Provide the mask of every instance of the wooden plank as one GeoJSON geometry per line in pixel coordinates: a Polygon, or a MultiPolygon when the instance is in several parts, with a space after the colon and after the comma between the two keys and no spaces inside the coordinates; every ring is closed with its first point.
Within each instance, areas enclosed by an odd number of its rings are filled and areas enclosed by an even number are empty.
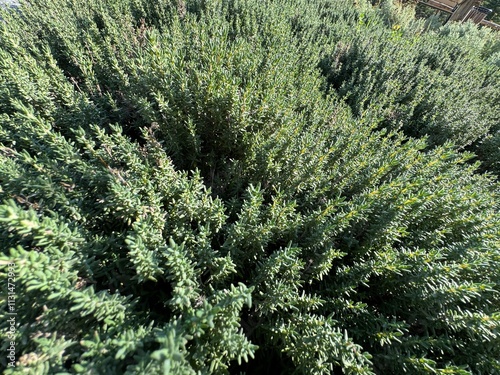
{"type": "Polygon", "coordinates": [[[472,9],[476,4],[478,0],[463,0],[459,5],[457,9],[453,12],[448,21],[448,22],[453,21],[463,21],[466,16],[472,9]]]}
{"type": "Polygon", "coordinates": [[[483,25],[499,31],[500,31],[500,25],[495,23],[488,20],[484,20],[484,18],[480,23],[480,25],[483,25]]]}
{"type": "Polygon", "coordinates": [[[437,1],[443,4],[453,8],[454,7],[459,3],[459,0],[456,1],[452,0],[439,0],[437,1]]]}
{"type": "Polygon", "coordinates": [[[447,13],[452,13],[454,8],[440,2],[438,1],[430,0],[426,2],[422,2],[423,4],[433,8],[439,10],[443,11],[447,13]]]}

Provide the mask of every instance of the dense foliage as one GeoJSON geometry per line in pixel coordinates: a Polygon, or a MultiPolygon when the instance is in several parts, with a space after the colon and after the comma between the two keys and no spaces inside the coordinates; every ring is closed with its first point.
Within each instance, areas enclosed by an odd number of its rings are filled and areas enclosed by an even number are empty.
{"type": "Polygon", "coordinates": [[[440,145],[452,140],[459,149],[466,148],[479,154],[485,170],[500,173],[500,155],[498,151],[500,124],[500,33],[484,28],[479,30],[472,24],[462,25],[450,24],[433,32],[425,32],[427,24],[413,22],[411,9],[398,7],[389,2],[384,2],[378,14],[363,15],[357,22],[350,22],[350,26],[357,29],[346,32],[346,24],[334,21],[338,13],[332,12],[324,17],[319,34],[327,33],[330,42],[326,56],[321,65],[331,87],[347,100],[356,116],[370,116],[383,127],[396,130],[401,129],[408,135],[416,137],[427,136],[429,145],[440,145]]]}
{"type": "Polygon", "coordinates": [[[491,13],[487,19],[489,19],[494,22],[499,23],[500,21],[500,1],[498,0],[484,0],[481,5],[493,11],[491,13]]]}
{"type": "MultiPolygon", "coordinates": [[[[5,355],[0,358],[6,374],[265,374],[500,374],[500,244],[499,187],[493,174],[483,174],[470,151],[479,149],[483,169],[498,173],[498,39],[493,33],[467,25],[452,25],[435,31],[388,1],[375,8],[366,1],[312,0],[179,0],[31,0],[23,3],[19,12],[3,12],[0,35],[0,279],[7,286],[8,264],[16,264],[16,367],[9,367],[5,355]]],[[[2,352],[10,346],[7,302],[1,304],[2,352]]]]}

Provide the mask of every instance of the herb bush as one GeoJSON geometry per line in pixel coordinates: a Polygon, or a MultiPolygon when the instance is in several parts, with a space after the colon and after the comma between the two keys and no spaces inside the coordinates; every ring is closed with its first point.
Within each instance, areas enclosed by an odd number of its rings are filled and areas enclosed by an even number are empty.
{"type": "Polygon", "coordinates": [[[357,117],[369,116],[382,127],[399,130],[412,137],[426,137],[429,146],[442,145],[451,140],[459,150],[465,149],[476,152],[483,164],[482,171],[500,173],[500,154],[497,148],[493,153],[483,145],[488,138],[495,137],[499,128],[500,98],[500,33],[487,28],[478,29],[476,25],[451,23],[434,31],[427,30],[426,24],[411,17],[411,9],[385,6],[372,13],[361,13],[359,17],[336,23],[338,11],[325,12],[321,21],[311,22],[311,28],[316,28],[317,36],[327,35],[321,67],[328,81],[328,90],[333,91],[346,100],[357,117]]]}
{"type": "MultiPolygon", "coordinates": [[[[480,173],[471,153],[456,147],[466,131],[461,122],[438,129],[437,123],[426,123],[437,143],[431,149],[427,139],[405,135],[421,89],[415,80],[415,95],[406,107],[380,88],[381,80],[366,80],[373,88],[360,90],[354,72],[371,77],[359,64],[368,58],[368,29],[380,53],[409,40],[391,25],[391,19],[410,19],[405,11],[376,8],[362,1],[258,1],[32,0],[21,3],[20,12],[3,11],[0,33],[0,263],[3,286],[7,284],[7,264],[16,263],[16,367],[11,367],[4,355],[0,359],[6,374],[290,374],[491,374],[500,373],[500,273],[498,185],[490,175],[480,173]],[[402,127],[382,116],[391,108],[401,109],[402,127]],[[440,138],[454,126],[460,135],[454,142],[440,138]]],[[[426,60],[395,53],[370,65],[396,69],[389,57],[405,61],[406,76],[425,81],[450,65],[437,59],[427,76],[411,65],[426,66],[440,50],[435,32],[420,35],[416,51],[426,51],[426,60]]],[[[8,350],[8,304],[1,303],[2,351],[8,350]]],[[[486,113],[465,143],[490,130],[486,113]]],[[[453,81],[451,72],[440,78],[468,95],[460,77],[453,81]]],[[[455,48],[453,32],[442,30],[439,39],[455,48]]],[[[449,109],[448,98],[437,104],[449,109]]]]}

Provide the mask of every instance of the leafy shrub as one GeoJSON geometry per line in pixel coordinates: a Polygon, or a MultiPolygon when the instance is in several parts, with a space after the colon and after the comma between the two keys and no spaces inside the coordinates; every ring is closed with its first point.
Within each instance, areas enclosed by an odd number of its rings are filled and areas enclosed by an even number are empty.
{"type": "Polygon", "coordinates": [[[381,22],[376,15],[369,22],[340,24],[331,22],[337,16],[332,14],[323,21],[328,34],[335,36],[322,62],[323,70],[328,79],[330,89],[336,92],[347,101],[357,116],[370,116],[382,126],[391,129],[402,129],[407,135],[415,137],[427,136],[430,146],[441,145],[450,140],[460,148],[477,144],[498,126],[500,71],[492,59],[500,45],[497,33],[488,29],[479,30],[472,24],[461,25],[451,24],[438,30],[423,32],[423,22],[391,22],[388,27],[381,27],[381,22]],[[346,33],[343,28],[353,28],[357,31],[346,33]]]}
{"type": "MultiPolygon", "coordinates": [[[[365,113],[345,104],[336,93],[324,94],[335,70],[323,77],[324,56],[343,56],[361,51],[349,45],[373,21],[384,36],[388,21],[366,2],[355,6],[338,1],[145,1],[138,0],[30,1],[23,4],[20,13],[5,13],[0,35],[0,232],[2,280],[7,285],[7,263],[16,263],[16,333],[17,367],[7,367],[6,374],[84,373],[89,374],[301,373],[390,374],[492,374],[500,372],[499,216],[498,185],[489,177],[478,173],[467,152],[459,153],[451,142],[427,151],[425,140],[408,138],[393,125],[382,128],[374,111],[365,113]],[[327,44],[329,28],[355,19],[360,29],[342,29],[342,36],[327,44]]],[[[1,304],[2,349],[7,349],[8,306],[1,304]]],[[[373,104],[388,105],[374,90],[373,104]]]]}

